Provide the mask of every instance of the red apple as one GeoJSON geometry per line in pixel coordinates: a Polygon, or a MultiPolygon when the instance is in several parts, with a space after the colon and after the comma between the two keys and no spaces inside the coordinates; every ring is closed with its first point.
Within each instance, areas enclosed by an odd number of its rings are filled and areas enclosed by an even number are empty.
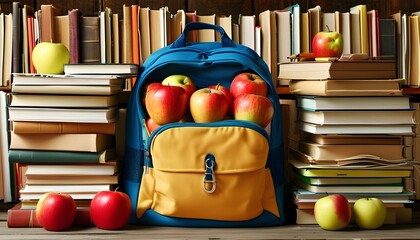
{"type": "Polygon", "coordinates": [[[127,224],[131,214],[131,201],[128,195],[125,193],[117,191],[101,191],[96,194],[92,200],[90,206],[90,210],[91,218],[96,227],[103,229],[111,230],[115,230],[123,228],[127,224]]]}
{"type": "Polygon", "coordinates": [[[38,202],[36,208],[36,215],[37,219],[43,228],[50,231],[59,231],[64,230],[71,226],[75,218],[76,214],[76,205],[74,200],[69,194],[61,193],[54,193],[50,192],[43,195],[38,202]]]}
{"type": "Polygon", "coordinates": [[[351,208],[348,201],[344,195],[338,194],[329,195],[324,197],[317,200],[314,207],[314,214],[316,221],[320,227],[326,230],[339,230],[345,228],[349,224],[351,216],[351,208]]]}
{"type": "Polygon", "coordinates": [[[314,37],[312,41],[312,50],[316,58],[325,57],[339,57],[342,55],[343,49],[343,40],[342,36],[339,32],[331,31],[322,31],[317,33],[314,37]]]}
{"type": "Polygon", "coordinates": [[[188,104],[188,97],[186,92],[183,87],[175,86],[171,86],[163,85],[160,83],[156,83],[160,85],[158,86],[156,85],[151,88],[149,87],[146,93],[145,101],[146,109],[149,115],[153,120],[156,124],[161,125],[166,124],[172,122],[177,122],[182,119],[187,108],[188,104]]]}
{"type": "Polygon", "coordinates": [[[243,94],[235,98],[233,106],[234,108],[234,118],[237,120],[245,120],[254,122],[258,124],[264,128],[270,123],[273,117],[274,113],[274,109],[273,105],[270,100],[266,97],[260,95],[254,94],[243,94]]]}
{"type": "Polygon", "coordinates": [[[165,78],[162,82],[163,85],[178,86],[179,86],[185,89],[189,98],[196,89],[196,86],[190,77],[184,75],[174,74],[176,75],[171,75],[165,78]]]}
{"type": "Polygon", "coordinates": [[[153,120],[153,119],[149,117],[146,121],[146,127],[149,134],[149,135],[156,129],[162,125],[160,125],[156,124],[153,120]]]}
{"type": "Polygon", "coordinates": [[[160,83],[154,82],[150,83],[149,83],[143,86],[141,90],[141,96],[140,94],[141,102],[142,106],[145,107],[145,97],[148,90],[154,88],[152,87],[160,86],[160,83]]]}
{"type": "Polygon", "coordinates": [[[267,96],[268,88],[267,90],[267,85],[265,82],[259,75],[252,73],[244,72],[246,73],[241,73],[236,76],[232,81],[230,87],[230,91],[233,97],[235,98],[242,94],[248,93],[249,94],[255,94],[265,96],[267,96]]]}
{"type": "Polygon", "coordinates": [[[193,118],[195,122],[204,123],[224,120],[226,116],[228,108],[228,101],[222,91],[215,89],[203,88],[198,90],[193,93],[190,99],[190,111],[193,118]]]}
{"type": "Polygon", "coordinates": [[[207,88],[213,89],[217,89],[221,91],[225,96],[227,99],[229,105],[228,108],[227,114],[229,115],[233,115],[233,103],[234,99],[229,89],[219,84],[215,85],[212,85],[207,88]]]}

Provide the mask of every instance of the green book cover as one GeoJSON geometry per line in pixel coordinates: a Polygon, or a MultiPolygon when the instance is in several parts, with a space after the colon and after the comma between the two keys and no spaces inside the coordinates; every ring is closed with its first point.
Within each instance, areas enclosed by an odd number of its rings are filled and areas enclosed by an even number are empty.
{"type": "Polygon", "coordinates": [[[79,163],[104,163],[108,160],[113,159],[116,155],[116,151],[113,149],[108,149],[103,151],[97,152],[82,152],[60,151],[54,151],[32,150],[17,150],[11,149],[9,152],[9,161],[12,163],[70,163],[74,164],[79,163]]]}

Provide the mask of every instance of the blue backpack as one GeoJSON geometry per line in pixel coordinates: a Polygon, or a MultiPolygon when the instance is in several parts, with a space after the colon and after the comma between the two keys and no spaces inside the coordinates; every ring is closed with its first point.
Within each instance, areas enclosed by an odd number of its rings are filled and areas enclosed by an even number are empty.
{"type": "Polygon", "coordinates": [[[184,31],[177,40],[170,45],[151,54],[142,66],[137,80],[132,90],[127,109],[125,158],[123,164],[123,189],[129,196],[132,202],[131,224],[200,227],[247,227],[280,225],[285,223],[284,208],[284,152],[280,106],[276,90],[272,83],[270,71],[264,61],[252,50],[231,40],[220,26],[202,23],[191,23],[186,25],[184,31]],[[268,128],[264,128],[252,122],[240,120],[226,120],[209,123],[181,122],[165,124],[149,134],[146,127],[147,112],[141,102],[143,87],[148,83],[161,81],[168,76],[174,74],[188,75],[200,89],[216,83],[228,88],[235,75],[243,72],[251,72],[260,75],[268,85],[268,97],[274,107],[274,116],[268,128]],[[221,42],[186,42],[188,32],[201,29],[212,29],[220,33],[221,42]]]}

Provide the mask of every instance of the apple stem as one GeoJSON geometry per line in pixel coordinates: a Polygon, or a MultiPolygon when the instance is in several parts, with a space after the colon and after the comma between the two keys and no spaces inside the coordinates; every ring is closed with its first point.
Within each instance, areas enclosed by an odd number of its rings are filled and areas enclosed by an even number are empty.
{"type": "Polygon", "coordinates": [[[113,191],[116,192],[118,192],[116,191],[120,188],[119,187],[115,187],[117,188],[113,191]]]}
{"type": "Polygon", "coordinates": [[[328,25],[326,25],[327,31],[330,32],[331,32],[331,31],[328,25]]]}
{"type": "Polygon", "coordinates": [[[216,90],[219,90],[220,83],[218,83],[216,87],[216,90]]]}

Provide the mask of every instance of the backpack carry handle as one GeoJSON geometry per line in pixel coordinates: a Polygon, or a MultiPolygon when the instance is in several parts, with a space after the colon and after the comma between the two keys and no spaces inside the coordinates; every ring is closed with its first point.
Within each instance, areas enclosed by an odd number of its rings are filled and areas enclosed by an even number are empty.
{"type": "Polygon", "coordinates": [[[186,36],[188,32],[195,30],[211,29],[215,30],[219,32],[221,37],[221,41],[222,47],[236,47],[235,43],[232,41],[221,26],[200,22],[193,22],[186,24],[184,29],[179,38],[172,43],[172,48],[185,47],[186,45],[186,36]]]}

